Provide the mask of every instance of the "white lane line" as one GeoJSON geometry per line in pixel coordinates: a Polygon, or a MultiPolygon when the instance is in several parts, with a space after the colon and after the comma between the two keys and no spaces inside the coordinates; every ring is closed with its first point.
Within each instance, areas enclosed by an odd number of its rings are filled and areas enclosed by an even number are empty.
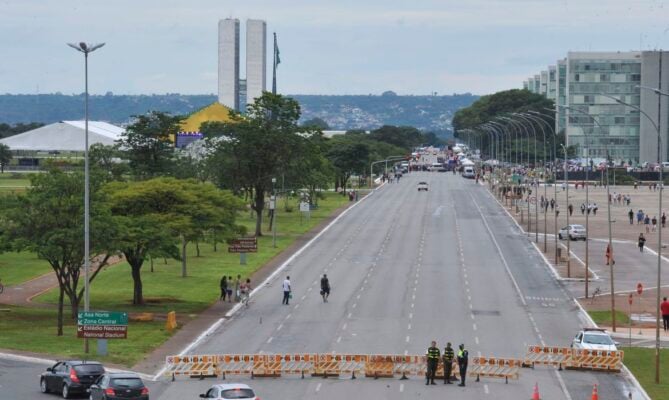
{"type": "Polygon", "coordinates": [[[282,329],[283,325],[284,324],[280,324],[277,328],[276,330],[279,331],[282,329]]]}
{"type": "Polygon", "coordinates": [[[352,306],[352,308],[356,308],[357,307],[357,303],[354,303],[352,306]]]}
{"type": "Polygon", "coordinates": [[[407,344],[410,340],[410,336],[407,335],[406,338],[406,339],[407,344]]]}
{"type": "Polygon", "coordinates": [[[484,384],[484,390],[485,394],[489,394],[489,388],[487,384],[484,384]]]}
{"type": "Polygon", "coordinates": [[[349,319],[351,319],[352,315],[352,313],[349,313],[347,317],[349,319]]]}
{"type": "Polygon", "coordinates": [[[475,337],[475,342],[478,346],[479,342],[479,338],[477,337],[475,337]]]}
{"type": "Polygon", "coordinates": [[[318,384],[315,390],[317,392],[319,392],[321,388],[322,384],[323,383],[318,383],[318,384]]]}
{"type": "Polygon", "coordinates": [[[411,306],[412,310],[414,307],[414,303],[412,303],[411,306]]]}
{"type": "Polygon", "coordinates": [[[356,299],[360,299],[361,295],[359,293],[356,297],[356,299]]]}
{"type": "Polygon", "coordinates": [[[473,330],[476,331],[477,330],[477,326],[474,322],[473,326],[473,330]]]}
{"type": "Polygon", "coordinates": [[[290,318],[292,315],[292,313],[289,313],[285,318],[286,320],[290,318]]]}
{"type": "Polygon", "coordinates": [[[303,295],[301,298],[301,300],[305,300],[306,296],[307,295],[303,295]]]}
{"type": "Polygon", "coordinates": [[[472,320],[476,319],[475,318],[475,316],[472,312],[472,314],[470,314],[472,320]]]}
{"type": "Polygon", "coordinates": [[[403,392],[404,390],[404,384],[400,384],[399,391],[399,392],[403,392]]]}
{"type": "Polygon", "coordinates": [[[411,330],[411,324],[408,324],[408,325],[407,329],[410,330],[411,330]]]}
{"type": "Polygon", "coordinates": [[[412,300],[415,300],[416,295],[414,295],[416,294],[412,295],[412,300]]]}
{"type": "Polygon", "coordinates": [[[347,328],[347,323],[344,323],[343,328],[342,326],[342,330],[346,330],[347,328]]]}
{"type": "Polygon", "coordinates": [[[272,342],[273,338],[274,337],[270,337],[267,341],[267,344],[270,344],[272,342]]]}
{"type": "Polygon", "coordinates": [[[404,354],[405,356],[408,355],[408,350],[405,350],[404,354]]]}
{"type": "Polygon", "coordinates": [[[299,307],[299,303],[295,305],[294,309],[300,308],[299,307]]]}
{"type": "Polygon", "coordinates": [[[337,343],[340,343],[342,338],[340,335],[337,339],[337,343]]]}
{"type": "Polygon", "coordinates": [[[409,315],[409,319],[412,319],[413,315],[411,312],[409,315]]]}

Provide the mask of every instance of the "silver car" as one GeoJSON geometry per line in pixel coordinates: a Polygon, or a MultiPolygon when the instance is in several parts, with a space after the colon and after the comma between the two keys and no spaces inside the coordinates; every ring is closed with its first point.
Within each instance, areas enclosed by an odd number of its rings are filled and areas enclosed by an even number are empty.
{"type": "Polygon", "coordinates": [[[586,229],[581,225],[575,224],[571,224],[561,229],[560,228],[558,236],[560,240],[568,237],[571,240],[581,240],[586,241],[586,229]]]}

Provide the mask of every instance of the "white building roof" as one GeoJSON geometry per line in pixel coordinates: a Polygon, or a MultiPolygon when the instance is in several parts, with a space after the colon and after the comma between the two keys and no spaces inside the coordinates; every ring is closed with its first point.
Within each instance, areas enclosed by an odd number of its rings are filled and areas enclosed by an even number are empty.
{"type": "MultiPolygon", "coordinates": [[[[7,145],[12,150],[37,151],[76,151],[83,152],[85,145],[85,125],[84,121],[61,121],[26,132],[3,139],[0,139],[0,143],[7,145]]],[[[125,130],[117,126],[105,122],[97,121],[89,121],[89,146],[95,144],[114,145],[116,140],[120,139],[121,135],[125,130]]]]}

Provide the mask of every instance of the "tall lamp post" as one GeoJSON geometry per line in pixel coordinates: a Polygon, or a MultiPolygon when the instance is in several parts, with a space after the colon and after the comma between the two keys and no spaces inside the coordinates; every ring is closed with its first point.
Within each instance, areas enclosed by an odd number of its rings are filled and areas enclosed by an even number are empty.
{"type": "Polygon", "coordinates": [[[571,268],[570,263],[571,259],[570,244],[571,240],[570,236],[569,215],[569,192],[568,169],[568,155],[566,146],[563,144],[561,144],[564,154],[564,178],[566,189],[566,208],[565,212],[567,224],[567,277],[570,278],[571,276],[571,268]]]}
{"type": "MultiPolygon", "coordinates": [[[[655,378],[655,383],[659,384],[660,380],[660,315],[661,283],[662,241],[662,226],[658,231],[657,266],[657,272],[656,327],[656,331],[655,378]]],[[[648,119],[656,130],[657,138],[657,149],[659,169],[659,181],[660,193],[658,201],[658,218],[662,213],[663,183],[662,151],[660,125],[661,121],[660,117],[662,113],[658,113],[658,118],[657,123],[644,111],[639,107],[627,103],[619,99],[609,96],[605,96],[614,100],[618,103],[634,109],[638,111],[648,119]]],[[[658,104],[662,96],[669,96],[669,94],[662,92],[658,89],[639,86],[640,88],[652,91],[659,95],[658,104]]]]}
{"type": "MultiPolygon", "coordinates": [[[[85,278],[84,287],[84,311],[89,311],[90,303],[90,284],[89,280],[90,260],[90,189],[89,166],[89,131],[88,127],[89,117],[89,108],[88,104],[89,100],[88,83],[88,54],[104,46],[106,43],[94,44],[89,44],[82,42],[77,44],[71,43],[67,43],[67,45],[84,54],[85,63],[85,146],[84,150],[85,164],[84,211],[84,274],[85,278]]],[[[89,353],[89,344],[87,338],[84,343],[84,349],[85,353],[89,353]]]]}

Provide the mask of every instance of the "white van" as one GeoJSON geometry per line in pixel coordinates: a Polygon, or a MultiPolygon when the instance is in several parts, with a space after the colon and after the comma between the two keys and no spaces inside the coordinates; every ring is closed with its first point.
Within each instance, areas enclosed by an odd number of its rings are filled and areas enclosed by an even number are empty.
{"type": "Polygon", "coordinates": [[[473,166],[466,166],[463,168],[462,177],[471,179],[475,178],[475,170],[473,166]]]}

